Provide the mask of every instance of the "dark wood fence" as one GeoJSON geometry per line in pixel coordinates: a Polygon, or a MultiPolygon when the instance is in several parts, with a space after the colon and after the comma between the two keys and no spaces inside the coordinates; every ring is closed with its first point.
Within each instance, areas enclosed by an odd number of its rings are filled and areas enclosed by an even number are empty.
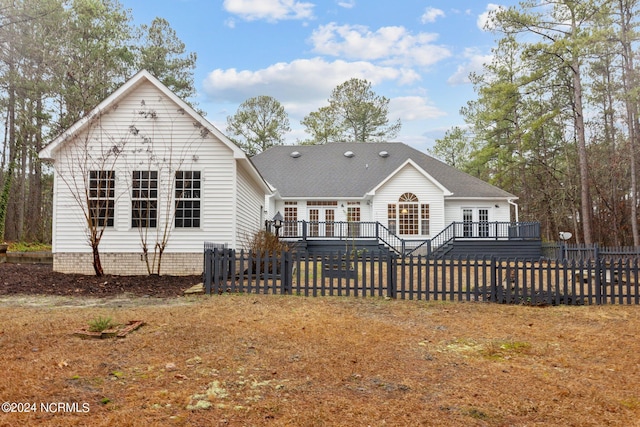
{"type": "Polygon", "coordinates": [[[254,254],[241,251],[214,248],[205,250],[205,262],[204,281],[206,294],[237,293],[291,294],[309,296],[337,296],[382,297],[405,299],[463,301],[482,301],[528,305],[640,304],[640,268],[637,260],[623,259],[608,262],[597,259],[590,261],[576,260],[552,261],[545,259],[537,261],[510,259],[500,259],[495,257],[435,259],[422,256],[399,257],[388,253],[367,253],[350,256],[344,253],[304,253],[254,254]]]}
{"type": "Polygon", "coordinates": [[[640,259],[640,247],[628,246],[621,246],[607,247],[596,244],[573,244],[561,242],[542,243],[542,255],[547,258],[560,260],[564,259],[589,261],[597,259],[609,262],[621,259],[640,259]]]}

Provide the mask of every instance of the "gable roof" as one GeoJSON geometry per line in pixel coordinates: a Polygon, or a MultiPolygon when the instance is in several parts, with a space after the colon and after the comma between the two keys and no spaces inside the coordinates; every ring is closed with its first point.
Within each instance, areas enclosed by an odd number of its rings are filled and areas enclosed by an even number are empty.
{"type": "Polygon", "coordinates": [[[90,112],[67,129],[52,141],[39,152],[39,158],[47,160],[55,160],[55,153],[65,142],[73,138],[87,127],[95,117],[98,117],[117,105],[120,100],[124,98],[143,83],[148,82],[152,84],[194,120],[199,123],[233,152],[233,157],[237,160],[243,162],[252,176],[267,193],[272,191],[243,150],[229,139],[212,124],[205,119],[188,104],[176,95],[148,71],[141,70],[106,98],[90,112]]]}
{"type": "Polygon", "coordinates": [[[253,157],[252,161],[269,184],[276,188],[281,197],[288,198],[302,197],[307,198],[360,198],[373,191],[407,164],[411,164],[442,189],[448,198],[500,198],[517,199],[514,195],[448,165],[403,143],[388,142],[386,143],[333,143],[321,145],[275,146],[253,157]],[[353,153],[351,158],[344,154],[349,152],[353,153]],[[299,153],[297,157],[290,155],[295,152],[299,153]]]}

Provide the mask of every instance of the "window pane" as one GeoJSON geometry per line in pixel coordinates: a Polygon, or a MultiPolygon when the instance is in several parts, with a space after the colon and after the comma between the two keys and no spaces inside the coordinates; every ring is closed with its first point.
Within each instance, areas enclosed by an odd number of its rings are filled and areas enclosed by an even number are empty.
{"type": "Polygon", "coordinates": [[[348,226],[348,233],[349,237],[360,237],[360,226],[361,214],[360,207],[350,206],[347,210],[347,219],[349,223],[348,226]]]}
{"type": "Polygon", "coordinates": [[[158,175],[158,171],[132,171],[132,196],[131,227],[139,227],[152,228],[157,226],[157,212],[158,184],[157,179],[158,175]]]}
{"type": "Polygon", "coordinates": [[[471,209],[463,209],[463,236],[466,237],[472,237],[473,232],[472,231],[473,225],[472,220],[473,222],[473,210],[471,209]]]}
{"type": "Polygon", "coordinates": [[[421,207],[421,231],[422,235],[429,235],[430,233],[430,216],[429,205],[427,204],[422,204],[421,207]]]}
{"type": "Polygon", "coordinates": [[[399,206],[399,230],[400,234],[411,235],[418,234],[418,205],[413,203],[400,203],[399,206]]]}
{"type": "Polygon", "coordinates": [[[194,188],[200,188],[200,171],[177,171],[175,175],[175,188],[176,210],[175,221],[174,223],[176,228],[192,228],[200,226],[200,191],[191,190],[194,188]]]}
{"type": "Polygon", "coordinates": [[[285,202],[284,217],[285,224],[281,232],[281,236],[296,236],[297,232],[297,219],[298,221],[297,213],[297,209],[296,202],[285,202]]]}
{"type": "Polygon", "coordinates": [[[115,190],[115,171],[89,171],[89,195],[88,206],[91,224],[97,227],[113,226],[114,222],[115,190]]]}

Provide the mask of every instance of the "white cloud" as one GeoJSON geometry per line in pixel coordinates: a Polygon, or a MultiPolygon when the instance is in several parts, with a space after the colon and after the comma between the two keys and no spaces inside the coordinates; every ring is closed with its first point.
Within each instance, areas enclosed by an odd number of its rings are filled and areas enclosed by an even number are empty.
{"type": "Polygon", "coordinates": [[[401,26],[382,27],[374,32],[370,31],[367,26],[351,25],[339,25],[335,23],[319,26],[313,33],[310,39],[314,51],[321,54],[342,57],[355,60],[378,61],[386,65],[400,65],[409,66],[413,65],[430,66],[451,55],[450,49],[433,44],[439,35],[432,33],[424,33],[412,34],[405,28],[401,26]]]}
{"type": "Polygon", "coordinates": [[[367,79],[373,86],[389,81],[400,83],[410,83],[419,80],[419,75],[413,71],[382,66],[362,61],[350,62],[339,60],[328,62],[320,58],[300,59],[287,63],[278,63],[257,71],[230,69],[216,69],[209,73],[203,84],[204,90],[208,98],[217,102],[239,103],[251,97],[266,95],[272,96],[282,103],[291,115],[301,117],[318,108],[326,102],[335,87],[351,78],[367,79]]]}
{"type": "Polygon", "coordinates": [[[291,19],[309,19],[313,18],[313,9],[315,5],[312,3],[293,0],[224,0],[223,7],[228,12],[239,16],[247,21],[260,20],[266,20],[272,22],[291,19]]]}
{"type": "Polygon", "coordinates": [[[490,21],[490,17],[492,13],[494,13],[499,10],[504,9],[503,6],[497,4],[489,3],[486,7],[485,12],[479,15],[477,19],[477,27],[481,30],[485,31],[486,30],[491,30],[493,26],[490,21]]]}
{"type": "Polygon", "coordinates": [[[492,59],[492,55],[484,55],[474,49],[468,48],[464,51],[465,62],[458,65],[456,72],[448,78],[447,83],[451,85],[458,85],[470,83],[469,76],[470,72],[483,72],[483,64],[489,63],[492,59]]]}
{"type": "Polygon", "coordinates": [[[339,6],[345,8],[350,9],[356,6],[356,0],[339,0],[337,3],[339,6]]]}
{"type": "Polygon", "coordinates": [[[445,17],[445,14],[443,10],[431,7],[428,7],[425,11],[421,18],[421,22],[424,23],[431,23],[435,22],[438,17],[445,17]]]}
{"type": "Polygon", "coordinates": [[[425,98],[417,96],[407,96],[403,97],[398,97],[390,99],[390,115],[396,117],[400,117],[402,121],[409,121],[431,119],[438,118],[446,115],[446,113],[434,106],[429,104],[425,98]]]}

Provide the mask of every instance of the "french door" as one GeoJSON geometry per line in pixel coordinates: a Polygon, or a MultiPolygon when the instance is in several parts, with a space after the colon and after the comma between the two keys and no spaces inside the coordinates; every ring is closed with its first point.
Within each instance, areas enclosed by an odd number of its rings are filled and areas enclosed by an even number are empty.
{"type": "Polygon", "coordinates": [[[310,220],[309,233],[309,237],[334,237],[335,208],[313,208],[309,210],[309,222],[310,220]]]}
{"type": "Polygon", "coordinates": [[[463,237],[477,237],[484,238],[489,237],[489,209],[485,208],[463,208],[463,237]]]}

